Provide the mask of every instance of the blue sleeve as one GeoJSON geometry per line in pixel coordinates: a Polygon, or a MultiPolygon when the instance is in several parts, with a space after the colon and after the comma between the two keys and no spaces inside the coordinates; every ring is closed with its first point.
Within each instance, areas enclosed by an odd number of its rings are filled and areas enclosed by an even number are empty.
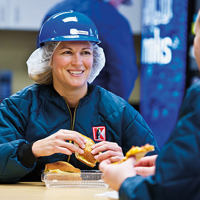
{"type": "MultiPolygon", "coordinates": [[[[135,110],[132,106],[128,105],[127,105],[124,110],[124,115],[122,120],[123,128],[123,132],[124,136],[123,140],[122,147],[125,147],[130,148],[132,145],[137,146],[141,146],[147,144],[149,144],[154,145],[155,149],[155,151],[150,154],[154,154],[159,152],[159,151],[156,140],[155,139],[151,130],[143,118],[138,111],[135,110]]],[[[130,149],[122,149],[126,152],[130,149]]]]}
{"type": "Polygon", "coordinates": [[[200,192],[199,188],[200,182],[200,125],[200,107],[199,103],[200,101],[199,88],[198,88],[191,91],[189,91],[183,104],[178,122],[176,127],[174,131],[168,141],[159,154],[158,158],[156,162],[156,172],[155,176],[146,178],[140,177],[138,176],[129,178],[121,185],[120,192],[120,199],[153,199],[155,200],[160,199],[164,200],[171,199],[182,199],[180,200],[196,199],[194,200],[200,199],[200,192]]]}
{"type": "Polygon", "coordinates": [[[134,176],[136,177],[131,177],[126,179],[122,184],[119,191],[119,195],[120,199],[127,200],[149,200],[154,199],[151,197],[151,193],[149,191],[152,186],[154,183],[151,177],[144,178],[141,176],[134,176]]]}
{"type": "Polygon", "coordinates": [[[0,156],[1,160],[0,171],[0,182],[13,182],[17,181],[28,173],[33,169],[24,167],[18,159],[17,155],[17,151],[19,144],[24,143],[28,143],[28,142],[23,134],[26,124],[28,113],[28,107],[29,103],[26,101],[22,99],[17,99],[13,100],[9,99],[5,99],[0,105],[0,156]],[[23,113],[21,112],[23,109],[23,113]]]}

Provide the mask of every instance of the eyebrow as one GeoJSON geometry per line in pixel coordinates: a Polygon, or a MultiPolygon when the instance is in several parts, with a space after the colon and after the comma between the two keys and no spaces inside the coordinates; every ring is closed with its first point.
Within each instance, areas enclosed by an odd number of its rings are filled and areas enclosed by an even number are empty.
{"type": "MultiPolygon", "coordinates": [[[[72,48],[67,46],[61,46],[60,50],[64,49],[68,49],[72,50],[72,48]]],[[[90,49],[91,51],[92,47],[85,47],[82,49],[90,49]]]]}

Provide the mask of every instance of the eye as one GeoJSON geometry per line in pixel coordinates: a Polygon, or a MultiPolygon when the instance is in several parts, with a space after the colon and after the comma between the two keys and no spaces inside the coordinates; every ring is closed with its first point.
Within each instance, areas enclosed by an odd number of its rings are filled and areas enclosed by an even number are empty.
{"type": "Polygon", "coordinates": [[[80,53],[83,55],[92,55],[92,52],[88,50],[85,50],[80,53]]]}
{"type": "Polygon", "coordinates": [[[68,50],[66,50],[61,53],[64,54],[71,55],[72,53],[72,51],[68,50]]]}

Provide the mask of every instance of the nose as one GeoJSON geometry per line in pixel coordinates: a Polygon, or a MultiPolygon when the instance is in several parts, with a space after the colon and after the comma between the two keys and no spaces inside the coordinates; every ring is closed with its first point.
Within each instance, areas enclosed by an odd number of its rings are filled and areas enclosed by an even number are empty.
{"type": "Polygon", "coordinates": [[[76,66],[80,66],[82,63],[82,58],[80,54],[78,53],[74,54],[73,53],[72,61],[72,65],[76,66]]]}

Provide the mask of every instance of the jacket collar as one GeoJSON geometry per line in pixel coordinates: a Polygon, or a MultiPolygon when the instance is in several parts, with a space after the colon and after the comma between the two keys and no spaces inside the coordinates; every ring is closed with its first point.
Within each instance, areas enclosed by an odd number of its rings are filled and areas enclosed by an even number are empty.
{"type": "MultiPolygon", "coordinates": [[[[59,94],[54,88],[52,84],[51,85],[47,85],[44,87],[47,87],[47,91],[46,89],[47,94],[45,94],[46,98],[48,98],[49,101],[57,102],[62,105],[66,105],[64,98],[61,96],[59,94]]],[[[84,97],[80,99],[79,104],[80,105],[85,103],[89,101],[91,96],[93,92],[92,91],[96,90],[96,86],[92,85],[93,84],[88,84],[88,89],[87,93],[84,97]]]]}

